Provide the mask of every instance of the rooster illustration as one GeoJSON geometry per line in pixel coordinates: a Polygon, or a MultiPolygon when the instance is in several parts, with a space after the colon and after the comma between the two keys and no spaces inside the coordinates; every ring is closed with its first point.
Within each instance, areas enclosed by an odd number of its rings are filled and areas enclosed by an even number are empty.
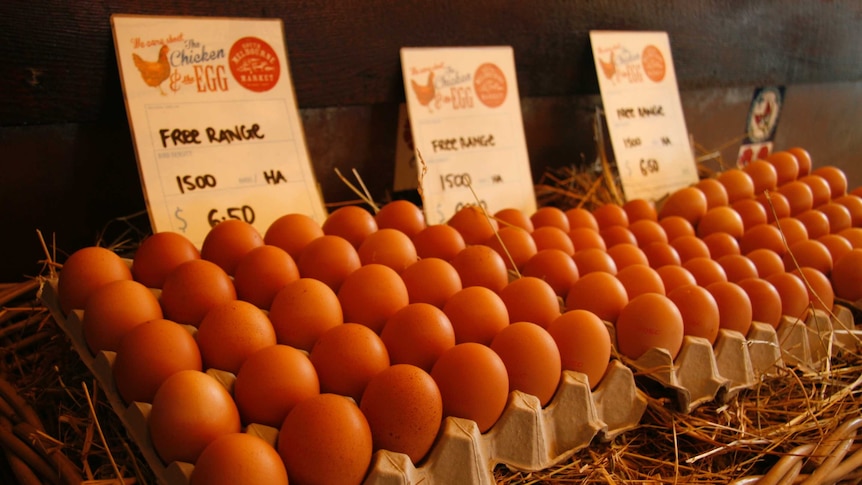
{"type": "Polygon", "coordinates": [[[421,106],[426,106],[435,98],[434,72],[430,70],[427,82],[425,85],[421,85],[411,78],[411,86],[416,95],[421,106]]]}
{"type": "Polygon", "coordinates": [[[615,51],[611,50],[609,61],[605,61],[599,58],[599,62],[601,66],[603,72],[608,79],[612,79],[615,74],[616,70],[614,59],[615,51]]]}
{"type": "Polygon", "coordinates": [[[142,78],[146,84],[152,87],[158,87],[162,95],[166,95],[161,86],[164,81],[170,76],[171,68],[167,56],[169,50],[167,46],[163,45],[160,50],[157,61],[146,61],[133,52],[132,55],[135,65],[140,72],[142,78]]]}

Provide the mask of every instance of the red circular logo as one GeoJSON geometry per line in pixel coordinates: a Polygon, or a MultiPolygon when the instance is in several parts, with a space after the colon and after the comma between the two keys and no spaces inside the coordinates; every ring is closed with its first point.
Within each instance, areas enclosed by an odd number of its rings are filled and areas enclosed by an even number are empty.
{"type": "Polygon", "coordinates": [[[492,63],[484,63],[478,67],[474,76],[474,87],[477,97],[482,103],[491,108],[499,107],[505,101],[507,93],[507,84],[505,76],[503,72],[499,67],[492,63]]]}
{"type": "Polygon", "coordinates": [[[251,37],[245,37],[236,41],[230,49],[229,62],[231,73],[238,83],[247,89],[257,92],[264,92],[270,90],[277,84],[280,74],[280,62],[275,52],[269,44],[259,38],[251,37]]]}
{"type": "Polygon", "coordinates": [[[647,77],[656,83],[660,82],[664,79],[666,72],[666,66],[664,58],[660,50],[655,45],[647,45],[642,52],[642,60],[644,71],[647,77]]]}

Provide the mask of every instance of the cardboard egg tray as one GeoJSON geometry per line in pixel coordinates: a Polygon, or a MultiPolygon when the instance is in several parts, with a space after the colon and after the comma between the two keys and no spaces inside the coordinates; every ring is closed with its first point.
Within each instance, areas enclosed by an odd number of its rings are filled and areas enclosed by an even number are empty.
{"type": "MultiPolygon", "coordinates": [[[[814,310],[805,320],[783,316],[777,329],[762,322],[753,322],[747,335],[731,330],[721,329],[713,346],[705,338],[685,336],[680,352],[674,359],[666,349],[652,348],[637,359],[626,361],[639,377],[639,382],[648,394],[664,394],[672,398],[680,412],[688,413],[704,403],[714,401],[725,402],[743,390],[751,388],[759,382],[762,376],[774,375],[789,366],[819,371],[826,367],[830,358],[840,351],[858,351],[862,346],[862,331],[855,326],[853,314],[848,306],[835,305],[831,315],[823,310],[814,310]]],[[[613,338],[615,334],[612,324],[607,324],[613,338]]]]}
{"type": "MultiPolygon", "coordinates": [[[[480,433],[474,421],[452,417],[444,418],[439,436],[428,456],[417,466],[404,454],[382,450],[375,452],[365,483],[382,485],[454,483],[495,484],[493,469],[501,464],[518,471],[538,471],[561,462],[596,440],[608,441],[638,425],[647,405],[646,397],[637,386],[631,369],[616,359],[612,359],[605,375],[596,388],[591,390],[585,374],[569,371],[564,372],[556,394],[544,408],[536,397],[517,391],[511,392],[506,408],[496,424],[485,433],[480,433]]],[[[151,405],[137,402],[125,405],[114,384],[112,370],[115,353],[105,351],[93,356],[86,345],[81,328],[83,312],[77,309],[66,316],[60,311],[57,296],[56,280],[47,280],[43,286],[40,296],[84,363],[94,375],[112,407],[162,485],[188,485],[193,464],[176,462],[165,465],[154,449],[148,435],[147,420],[151,405]]],[[[278,432],[275,428],[253,424],[246,427],[245,432],[253,433],[275,444],[278,432]]],[[[206,371],[231,390],[235,376],[230,373],[212,369],[206,371]]]]}

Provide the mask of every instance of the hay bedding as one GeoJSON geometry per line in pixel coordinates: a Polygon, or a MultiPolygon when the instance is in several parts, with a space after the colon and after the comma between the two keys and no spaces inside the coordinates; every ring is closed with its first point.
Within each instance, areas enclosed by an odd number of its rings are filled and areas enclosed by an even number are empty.
{"type": "MultiPolygon", "coordinates": [[[[744,390],[729,401],[705,403],[686,415],[675,411],[673,401],[653,394],[639,426],[608,443],[594,442],[565,462],[545,470],[529,473],[513,471],[501,465],[494,470],[499,484],[633,483],[656,484],[693,483],[748,483],[766,475],[759,483],[795,483],[807,478],[812,483],[862,483],[862,441],[856,438],[856,429],[862,426],[862,361],[858,352],[847,352],[833,358],[827,370],[819,373],[793,367],[763,378],[753,389],[744,390]]],[[[100,389],[38,297],[40,277],[25,282],[0,285],[0,452],[0,482],[25,484],[66,483],[157,483],[107,401],[100,397],[100,389]]],[[[618,182],[600,174],[607,173],[607,162],[579,171],[569,167],[546,172],[536,189],[539,205],[592,208],[607,202],[620,202],[618,182]]],[[[138,214],[114,222],[115,242],[113,249],[128,252],[144,233],[134,225],[138,214]]],[[[46,257],[45,273],[54,272],[56,257],[46,257]]],[[[853,312],[859,322],[860,311],[853,312]]]]}

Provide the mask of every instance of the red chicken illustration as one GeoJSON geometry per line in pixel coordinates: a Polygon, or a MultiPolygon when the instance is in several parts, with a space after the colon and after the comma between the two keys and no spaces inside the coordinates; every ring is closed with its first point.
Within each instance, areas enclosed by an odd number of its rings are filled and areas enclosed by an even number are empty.
{"type": "Polygon", "coordinates": [[[427,82],[425,85],[421,85],[411,78],[411,86],[416,95],[421,106],[426,106],[434,99],[435,95],[434,76],[434,72],[430,70],[427,82]]]}
{"type": "Polygon", "coordinates": [[[605,61],[599,58],[599,62],[603,72],[608,79],[612,79],[615,74],[616,70],[615,61],[615,51],[611,51],[609,61],[605,61]]]}
{"type": "Polygon", "coordinates": [[[167,56],[169,50],[167,45],[163,45],[160,50],[157,61],[146,61],[133,52],[132,55],[135,65],[140,72],[142,78],[147,85],[154,87],[158,87],[162,95],[166,95],[161,86],[164,81],[170,76],[171,68],[167,56]]]}

